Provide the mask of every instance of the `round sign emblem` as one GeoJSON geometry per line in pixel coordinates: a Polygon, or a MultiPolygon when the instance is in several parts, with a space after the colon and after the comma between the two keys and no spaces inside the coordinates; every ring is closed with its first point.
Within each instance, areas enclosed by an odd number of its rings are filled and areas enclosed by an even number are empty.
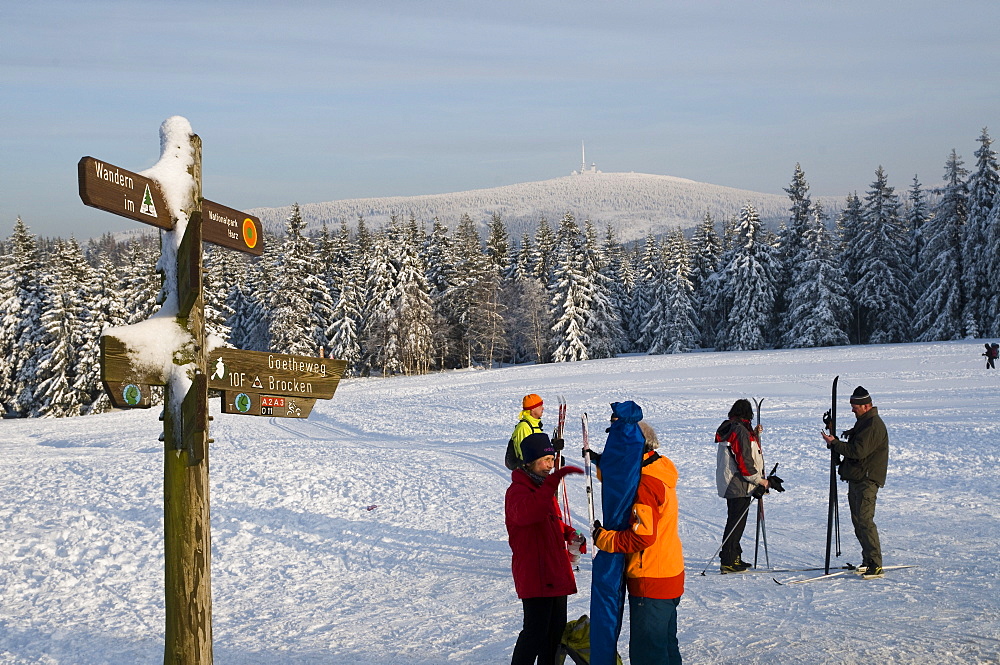
{"type": "Polygon", "coordinates": [[[245,244],[250,248],[254,248],[258,241],[256,226],[251,218],[245,218],[242,225],[243,237],[245,244]]]}
{"type": "Polygon", "coordinates": [[[125,403],[131,406],[136,406],[142,401],[142,393],[140,388],[135,384],[128,384],[122,387],[122,398],[125,403]]]}
{"type": "Polygon", "coordinates": [[[237,410],[242,413],[247,413],[250,409],[252,405],[252,399],[245,393],[238,393],[234,400],[234,405],[237,410]]]}

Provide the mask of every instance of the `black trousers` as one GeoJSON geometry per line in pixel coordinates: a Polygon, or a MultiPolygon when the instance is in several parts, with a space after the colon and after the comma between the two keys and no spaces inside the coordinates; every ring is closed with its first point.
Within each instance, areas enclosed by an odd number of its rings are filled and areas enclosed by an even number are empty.
{"type": "Polygon", "coordinates": [[[567,596],[522,599],[524,614],[523,627],[518,636],[512,656],[511,665],[534,665],[537,661],[537,665],[555,665],[556,652],[560,643],[567,621],[567,596]]]}
{"type": "Polygon", "coordinates": [[[742,553],[740,542],[744,532],[747,520],[748,512],[752,497],[744,497],[740,498],[727,498],[727,521],[723,534],[724,538],[728,537],[721,550],[720,557],[723,565],[732,564],[742,553]]]}

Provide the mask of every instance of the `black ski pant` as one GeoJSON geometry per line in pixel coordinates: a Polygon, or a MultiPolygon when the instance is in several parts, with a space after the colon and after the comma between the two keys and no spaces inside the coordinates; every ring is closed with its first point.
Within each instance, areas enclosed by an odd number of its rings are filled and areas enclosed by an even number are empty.
{"type": "Polygon", "coordinates": [[[537,665],[555,665],[557,652],[567,621],[567,596],[543,597],[522,599],[524,614],[523,627],[518,636],[512,656],[511,665],[534,665],[537,661],[537,665]]]}
{"type": "Polygon", "coordinates": [[[723,565],[731,565],[742,553],[740,542],[743,535],[752,497],[742,497],[740,498],[727,498],[727,520],[723,536],[726,539],[719,554],[723,565]]]}

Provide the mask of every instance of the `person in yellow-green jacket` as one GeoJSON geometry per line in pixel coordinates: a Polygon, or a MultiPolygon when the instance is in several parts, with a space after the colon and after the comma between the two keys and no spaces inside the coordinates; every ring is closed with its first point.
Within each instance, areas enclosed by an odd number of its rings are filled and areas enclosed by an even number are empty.
{"type": "MultiPolygon", "coordinates": [[[[515,427],[508,443],[505,455],[505,467],[512,471],[522,466],[523,462],[520,446],[521,442],[529,435],[544,431],[541,420],[544,410],[544,404],[542,398],[536,394],[530,394],[523,397],[522,402],[522,409],[518,423],[515,427]]],[[[559,438],[553,438],[552,443],[556,453],[563,449],[563,440],[559,438]]]]}
{"type": "Polygon", "coordinates": [[[594,544],[603,551],[626,553],[625,574],[629,598],[630,618],[629,656],[632,665],[647,665],[678,664],[682,663],[677,637],[677,607],[684,590],[685,575],[682,546],[678,531],[677,470],[671,459],[657,453],[659,442],[652,427],[640,420],[639,426],[646,441],[640,471],[640,478],[633,505],[630,529],[617,531],[605,529],[596,521],[593,537],[594,544]]]}

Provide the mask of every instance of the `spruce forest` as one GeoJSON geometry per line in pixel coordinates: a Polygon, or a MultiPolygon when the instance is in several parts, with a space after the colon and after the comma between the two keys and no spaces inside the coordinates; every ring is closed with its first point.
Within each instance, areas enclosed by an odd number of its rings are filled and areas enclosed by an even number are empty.
{"type": "MultiPolygon", "coordinates": [[[[777,230],[765,229],[751,201],[732,219],[704,218],[688,237],[682,230],[628,244],[619,243],[612,225],[599,227],[568,212],[556,223],[541,218],[533,231],[512,239],[500,215],[481,223],[464,214],[450,230],[444,222],[396,215],[383,228],[369,229],[362,217],[308,234],[296,204],[280,238],[270,238],[260,259],[206,245],[205,303],[208,333],[234,348],[312,356],[325,355],[347,360],[349,376],[385,376],[516,363],[568,362],[634,353],[649,354],[931,341],[1000,336],[1000,174],[990,135],[984,128],[970,169],[954,150],[944,165],[943,184],[927,191],[915,176],[907,192],[895,192],[881,166],[866,192],[850,194],[833,220],[810,196],[806,175],[797,164],[786,191],[789,201],[787,220],[777,230]]],[[[8,417],[68,416],[103,412],[111,408],[100,382],[100,337],[102,329],[140,322],[156,311],[161,285],[157,239],[148,236],[122,243],[109,236],[80,245],[75,239],[38,239],[19,218],[10,237],[0,244],[0,409],[8,417]]]]}

